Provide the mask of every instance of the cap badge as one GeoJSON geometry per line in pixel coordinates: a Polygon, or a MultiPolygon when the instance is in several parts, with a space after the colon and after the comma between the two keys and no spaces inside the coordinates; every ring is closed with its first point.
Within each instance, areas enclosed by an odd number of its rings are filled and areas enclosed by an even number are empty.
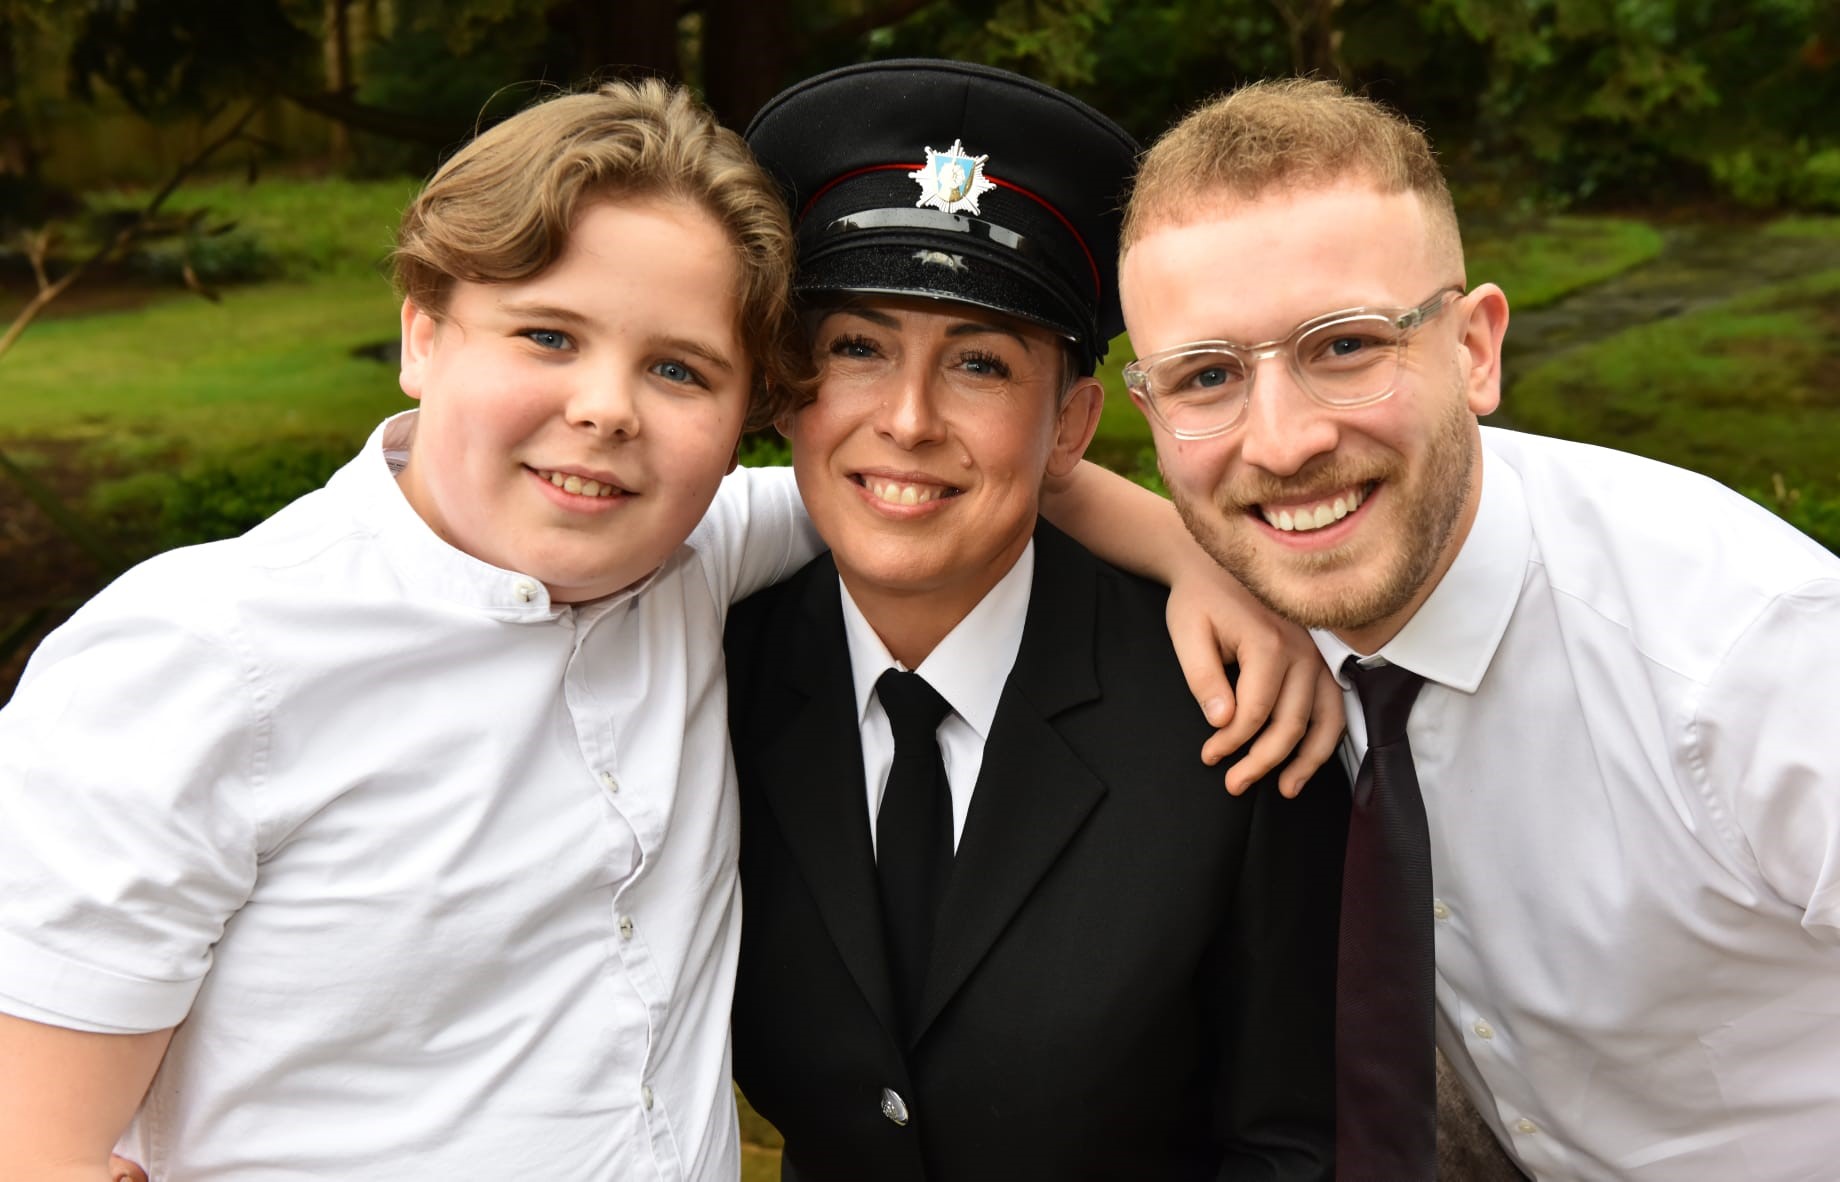
{"type": "Polygon", "coordinates": [[[907,174],[919,184],[922,190],[915,207],[930,207],[949,213],[965,211],[975,215],[979,213],[978,200],[982,194],[997,186],[982,174],[987,155],[971,156],[966,154],[961,140],[955,139],[951,147],[942,153],[926,147],[926,165],[907,174]]]}

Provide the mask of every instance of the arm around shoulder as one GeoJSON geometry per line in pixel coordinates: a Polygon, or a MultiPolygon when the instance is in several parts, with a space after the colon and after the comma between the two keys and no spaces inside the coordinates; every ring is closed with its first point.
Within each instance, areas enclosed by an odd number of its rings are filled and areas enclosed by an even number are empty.
{"type": "Polygon", "coordinates": [[[145,1034],[101,1034],[64,1029],[0,1013],[0,1178],[41,1180],[45,1182],[107,1182],[111,1177],[109,1153],[133,1116],[160,1063],[172,1035],[171,1029],[145,1034]]]}

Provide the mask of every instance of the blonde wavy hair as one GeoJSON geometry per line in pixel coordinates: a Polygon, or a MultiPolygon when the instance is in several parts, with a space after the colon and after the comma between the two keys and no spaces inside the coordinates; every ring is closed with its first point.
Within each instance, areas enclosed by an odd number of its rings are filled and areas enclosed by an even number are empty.
{"type": "Polygon", "coordinates": [[[457,280],[485,284],[516,282],[537,275],[564,254],[578,213],[591,201],[660,197],[687,201],[706,211],[731,238],[739,265],[738,332],[752,364],[748,426],[765,426],[797,403],[812,383],[812,364],[789,299],[795,247],[788,215],[772,181],[755,161],[740,136],[725,128],[688,90],[654,79],[614,82],[538,102],[476,137],[443,165],[404,212],[391,260],[397,291],[430,315],[442,316],[457,280]]]}

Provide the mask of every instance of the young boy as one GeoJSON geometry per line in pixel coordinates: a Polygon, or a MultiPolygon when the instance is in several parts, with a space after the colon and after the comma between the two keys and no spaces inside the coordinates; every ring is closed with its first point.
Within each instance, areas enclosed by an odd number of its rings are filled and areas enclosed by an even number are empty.
{"type": "Polygon", "coordinates": [[[402,386],[422,407],[387,421],[335,479],[241,539],[164,555],[130,572],[43,644],[0,722],[0,1178],[102,1178],[114,1143],[160,1178],[399,1177],[407,1160],[418,1176],[665,1179],[734,1177],[739,1168],[726,1036],[737,945],[736,826],[719,642],[727,605],[807,561],[816,549],[786,470],[724,480],[745,421],[775,418],[805,378],[787,308],[791,236],[775,191],[742,146],[683,93],[648,82],[548,101],[488,132],[448,162],[404,216],[396,265],[404,295],[402,386]]]}
{"type": "Polygon", "coordinates": [[[427,1177],[732,1178],[738,1167],[726,1035],[739,916],[719,640],[725,607],[815,553],[786,471],[721,484],[749,411],[769,417],[799,376],[781,352],[791,243],[778,197],[735,138],[683,93],[652,82],[548,101],[485,134],[446,165],[406,214],[396,266],[404,290],[402,387],[422,408],[387,421],[335,479],[241,539],[164,555],[125,575],[42,647],[0,723],[0,1011],[0,1178],[101,1177],[110,1147],[140,1109],[124,1150],[160,1177],[392,1177],[409,1156],[427,1177]]]}

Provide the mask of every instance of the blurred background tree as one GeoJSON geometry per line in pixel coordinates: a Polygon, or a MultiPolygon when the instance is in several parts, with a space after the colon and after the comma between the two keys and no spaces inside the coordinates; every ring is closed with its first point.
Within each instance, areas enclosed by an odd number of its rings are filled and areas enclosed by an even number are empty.
{"type": "MultiPolygon", "coordinates": [[[[0,698],[35,635],[117,564],[164,546],[238,532],[323,478],[380,415],[400,404],[391,369],[392,297],[378,273],[400,205],[450,149],[547,90],[636,73],[687,81],[735,128],[783,86],[832,66],[899,55],[948,56],[1013,68],[1081,96],[1147,141],[1188,107],[1248,79],[1302,73],[1333,78],[1399,107],[1431,132],[1458,194],[1473,278],[1503,281],[1514,303],[1505,423],[1627,447],[1702,470],[1754,495],[1832,547],[1840,544],[1840,184],[1840,4],[1826,0],[702,0],[0,0],[0,327],[76,273],[15,349],[0,348],[0,455],[22,474],[0,488],[0,698]],[[161,194],[202,157],[207,176],[161,194]],[[184,300],[185,286],[223,301],[184,300]]],[[[1143,421],[1114,396],[1093,454],[1154,486],[1143,421]]],[[[747,454],[771,459],[776,444],[762,439],[747,454]]]]}

